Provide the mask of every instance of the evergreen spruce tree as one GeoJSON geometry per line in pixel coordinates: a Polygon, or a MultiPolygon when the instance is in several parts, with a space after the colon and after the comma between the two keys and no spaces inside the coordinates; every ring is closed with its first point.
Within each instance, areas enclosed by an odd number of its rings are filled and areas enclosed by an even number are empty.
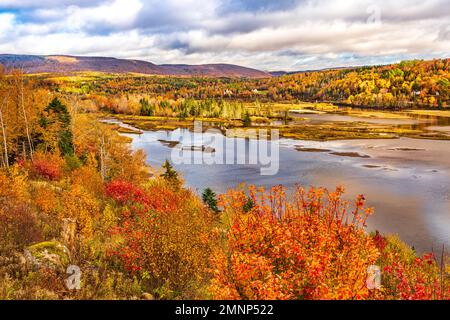
{"type": "Polygon", "coordinates": [[[44,110],[46,112],[46,116],[40,119],[40,125],[44,128],[55,123],[59,124],[58,141],[58,146],[60,151],[62,155],[71,155],[74,153],[73,140],[73,134],[71,128],[71,117],[65,105],[61,103],[61,102],[56,96],[44,110]]]}
{"type": "Polygon", "coordinates": [[[141,107],[140,114],[142,116],[152,116],[154,115],[154,111],[152,106],[146,98],[142,98],[139,102],[141,107]]]}
{"type": "Polygon", "coordinates": [[[202,199],[206,206],[207,205],[213,212],[217,213],[220,211],[219,210],[217,206],[217,201],[215,192],[210,188],[209,187],[205,189],[202,194],[202,199]]]}
{"type": "Polygon", "coordinates": [[[166,160],[162,167],[166,171],[160,176],[162,177],[174,187],[178,188],[179,187],[180,187],[181,182],[179,179],[178,174],[168,160],[166,160]]]}
{"type": "Polygon", "coordinates": [[[242,120],[243,122],[243,126],[246,127],[250,127],[251,125],[251,119],[248,111],[246,111],[242,120]]]}
{"type": "Polygon", "coordinates": [[[244,212],[247,213],[249,212],[254,208],[255,204],[252,199],[253,198],[248,197],[246,202],[243,207],[244,212]]]}

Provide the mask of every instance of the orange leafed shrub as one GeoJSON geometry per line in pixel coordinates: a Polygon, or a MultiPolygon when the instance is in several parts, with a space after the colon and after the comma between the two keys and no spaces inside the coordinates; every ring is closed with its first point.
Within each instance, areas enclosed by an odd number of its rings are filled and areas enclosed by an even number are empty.
{"type": "Polygon", "coordinates": [[[40,239],[41,235],[38,226],[38,217],[36,213],[30,205],[28,189],[28,178],[15,165],[9,173],[0,170],[0,247],[2,247],[7,243],[20,247],[33,241],[40,239]]]}
{"type": "Polygon", "coordinates": [[[87,240],[92,238],[96,223],[98,223],[100,216],[100,202],[98,199],[82,186],[78,185],[73,185],[71,189],[64,192],[61,196],[61,202],[63,203],[64,209],[61,213],[61,218],[69,218],[76,219],[80,234],[87,240]]]}
{"type": "Polygon", "coordinates": [[[100,175],[96,168],[90,165],[86,165],[73,171],[71,176],[73,185],[83,186],[88,192],[94,195],[103,195],[104,184],[100,175]]]}
{"type": "Polygon", "coordinates": [[[355,299],[369,297],[369,291],[366,285],[367,268],[378,260],[379,253],[372,238],[364,232],[365,223],[372,210],[364,208],[364,196],[359,196],[355,202],[353,210],[349,209],[349,204],[342,199],[343,189],[338,187],[334,192],[312,188],[308,191],[297,186],[293,195],[287,198],[283,186],[273,188],[268,192],[250,187],[250,196],[254,204],[253,208],[248,212],[244,208],[248,200],[244,191],[230,191],[220,199],[220,203],[230,220],[230,229],[226,235],[224,248],[218,249],[212,259],[214,277],[211,283],[210,290],[215,299],[355,299]]]}
{"type": "Polygon", "coordinates": [[[33,201],[37,208],[42,212],[47,215],[52,215],[57,212],[59,203],[58,199],[59,195],[56,189],[52,185],[48,184],[44,184],[40,185],[34,185],[33,192],[34,196],[33,201]]]}

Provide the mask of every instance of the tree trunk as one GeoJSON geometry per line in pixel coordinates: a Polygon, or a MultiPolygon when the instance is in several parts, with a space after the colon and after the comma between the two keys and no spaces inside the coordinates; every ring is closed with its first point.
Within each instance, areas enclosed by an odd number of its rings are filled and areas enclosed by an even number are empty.
{"type": "MultiPolygon", "coordinates": [[[[19,93],[19,102],[21,111],[23,115],[26,133],[29,147],[30,154],[30,158],[33,159],[33,147],[31,139],[30,131],[27,114],[25,109],[24,92],[24,82],[23,75],[21,74],[17,74],[15,79],[15,83],[18,91],[19,93]]],[[[26,159],[26,154],[25,157],[26,159]]]]}
{"type": "Polygon", "coordinates": [[[104,153],[105,153],[104,149],[105,143],[104,135],[102,133],[100,152],[100,168],[102,180],[105,181],[106,172],[105,167],[105,158],[104,153]]]}
{"type": "Polygon", "coordinates": [[[24,103],[24,96],[23,79],[21,83],[21,88],[20,92],[21,96],[21,106],[24,118],[24,119],[26,130],[27,137],[30,151],[30,158],[33,159],[33,147],[31,139],[27,116],[24,103]]]}
{"type": "MultiPolygon", "coordinates": [[[[6,132],[4,123],[3,116],[2,106],[0,106],[0,124],[2,131],[3,140],[4,148],[4,162],[6,167],[9,168],[9,160],[7,142],[6,132]]],[[[5,99],[6,101],[6,106],[7,104],[8,95],[5,99]]]]}
{"type": "MultiPolygon", "coordinates": [[[[78,111],[78,105],[79,103],[78,98],[74,98],[76,99],[74,103],[73,101],[73,106],[71,111],[71,129],[72,133],[75,132],[75,122],[78,111]]],[[[73,143],[73,148],[75,156],[76,154],[76,145],[77,144],[73,143]]]]}

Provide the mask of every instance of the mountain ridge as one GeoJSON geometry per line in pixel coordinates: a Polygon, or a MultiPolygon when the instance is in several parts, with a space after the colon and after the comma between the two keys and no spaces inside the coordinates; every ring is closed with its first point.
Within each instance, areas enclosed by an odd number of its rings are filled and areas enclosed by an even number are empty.
{"type": "Polygon", "coordinates": [[[255,69],[232,64],[219,63],[194,65],[184,64],[164,64],[158,65],[147,61],[131,59],[123,59],[111,57],[87,56],[63,55],[31,55],[9,54],[0,54],[0,63],[7,68],[20,68],[26,73],[67,73],[89,71],[93,71],[111,73],[136,73],[156,75],[222,77],[249,78],[262,78],[271,77],[270,73],[255,69]]]}

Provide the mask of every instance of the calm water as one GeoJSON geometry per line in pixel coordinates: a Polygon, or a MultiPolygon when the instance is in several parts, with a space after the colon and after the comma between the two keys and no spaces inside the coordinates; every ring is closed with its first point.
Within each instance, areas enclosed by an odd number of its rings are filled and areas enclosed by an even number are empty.
{"type": "MultiPolygon", "coordinates": [[[[268,187],[279,184],[291,187],[296,184],[321,186],[333,189],[338,185],[344,185],[348,199],[352,199],[359,194],[365,194],[369,206],[375,207],[375,213],[368,221],[369,229],[398,235],[405,241],[419,251],[440,250],[443,244],[450,249],[450,141],[439,141],[403,138],[392,140],[359,140],[319,142],[279,139],[280,165],[279,172],[273,176],[261,176],[259,165],[175,165],[176,169],[182,173],[187,186],[199,193],[208,186],[219,194],[243,182],[268,187]],[[369,158],[339,156],[330,154],[330,152],[356,152],[369,158]],[[329,152],[305,152],[295,150],[298,146],[306,148],[329,149],[329,152]]],[[[140,135],[126,135],[133,139],[132,149],[142,149],[148,154],[148,163],[153,166],[160,166],[166,159],[170,159],[172,150],[164,141],[178,140],[179,135],[186,137],[193,134],[183,128],[172,132],[167,131],[147,132],[140,135]]],[[[198,158],[202,156],[202,152],[194,152],[198,158]]],[[[211,138],[206,134],[205,139],[211,138]]]]}

